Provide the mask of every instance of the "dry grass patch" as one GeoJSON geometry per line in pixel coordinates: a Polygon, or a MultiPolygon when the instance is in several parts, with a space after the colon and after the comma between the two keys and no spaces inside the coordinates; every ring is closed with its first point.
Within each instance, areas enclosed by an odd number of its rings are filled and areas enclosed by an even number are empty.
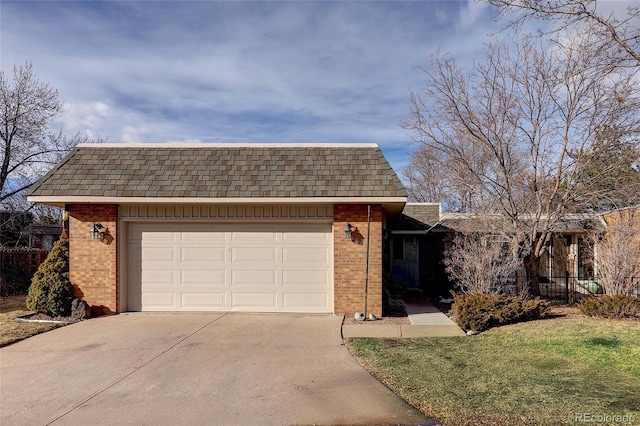
{"type": "Polygon", "coordinates": [[[9,296],[0,298],[0,347],[8,345],[27,338],[65,325],[58,323],[36,323],[20,321],[18,317],[32,313],[32,312],[26,309],[25,300],[26,296],[9,296]]]}

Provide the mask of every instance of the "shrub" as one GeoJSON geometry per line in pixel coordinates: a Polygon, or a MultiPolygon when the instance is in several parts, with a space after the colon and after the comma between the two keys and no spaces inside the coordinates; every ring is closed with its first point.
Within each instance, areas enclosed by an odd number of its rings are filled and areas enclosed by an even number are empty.
{"type": "MultiPolygon", "coordinates": [[[[444,262],[448,276],[456,284],[457,290],[467,293],[501,294],[503,290],[503,283],[516,272],[517,268],[522,262],[518,254],[519,245],[514,235],[503,234],[495,235],[484,232],[468,232],[456,234],[444,254],[444,262]]],[[[487,221],[483,227],[489,229],[490,222],[489,218],[479,216],[474,218],[474,223],[478,221],[487,221]]]]}
{"type": "Polygon", "coordinates": [[[458,325],[464,329],[480,332],[493,327],[511,323],[527,321],[541,318],[547,311],[550,305],[545,301],[538,299],[525,299],[518,297],[512,297],[500,294],[496,295],[477,293],[469,293],[462,295],[454,295],[454,302],[452,306],[452,312],[458,325]]]}
{"type": "Polygon", "coordinates": [[[582,301],[579,307],[584,314],[588,316],[615,319],[640,319],[640,299],[634,296],[626,295],[618,295],[612,296],[606,295],[599,297],[590,297],[582,301]]]}
{"type": "Polygon", "coordinates": [[[26,300],[26,305],[29,310],[45,313],[51,316],[65,316],[69,314],[73,297],[73,288],[69,280],[68,263],[69,257],[68,240],[64,239],[60,239],[54,245],[46,260],[41,264],[32,279],[26,300]]]}

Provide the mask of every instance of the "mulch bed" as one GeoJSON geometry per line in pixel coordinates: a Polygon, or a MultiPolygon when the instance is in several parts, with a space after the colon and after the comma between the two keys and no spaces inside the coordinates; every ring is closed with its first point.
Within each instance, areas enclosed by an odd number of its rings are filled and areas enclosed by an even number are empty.
{"type": "Polygon", "coordinates": [[[355,320],[354,316],[345,316],[343,321],[343,325],[412,325],[408,317],[409,316],[393,317],[381,317],[376,320],[372,321],[371,320],[361,321],[355,320]]]}
{"type": "Polygon", "coordinates": [[[66,317],[60,316],[52,317],[42,313],[37,313],[18,317],[17,319],[24,321],[31,322],[46,322],[67,323],[76,323],[84,320],[70,317],[66,317]]]}

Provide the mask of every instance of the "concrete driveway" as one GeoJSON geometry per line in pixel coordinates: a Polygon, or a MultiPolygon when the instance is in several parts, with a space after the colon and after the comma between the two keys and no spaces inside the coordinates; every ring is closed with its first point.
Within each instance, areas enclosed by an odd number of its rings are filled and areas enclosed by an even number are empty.
{"type": "Polygon", "coordinates": [[[377,424],[425,424],[428,420],[368,374],[352,357],[342,343],[340,332],[341,317],[325,315],[197,314],[153,314],[138,313],[98,318],[61,328],[0,349],[0,425],[67,425],[90,424],[206,425],[377,424]]]}

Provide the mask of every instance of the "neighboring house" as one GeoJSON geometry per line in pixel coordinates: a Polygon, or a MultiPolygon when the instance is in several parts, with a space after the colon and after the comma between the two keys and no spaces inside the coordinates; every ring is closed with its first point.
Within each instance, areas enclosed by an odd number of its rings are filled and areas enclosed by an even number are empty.
{"type": "MultiPolygon", "coordinates": [[[[447,296],[453,287],[446,274],[443,261],[447,244],[452,238],[455,232],[474,231],[490,233],[485,221],[479,221],[475,215],[456,213],[441,213],[440,205],[436,203],[408,203],[401,216],[390,221],[390,269],[391,273],[407,280],[410,286],[420,288],[424,294],[430,297],[447,296]]],[[[569,291],[584,293],[589,292],[589,284],[595,273],[592,247],[587,237],[592,232],[606,232],[606,223],[599,215],[567,214],[555,227],[554,236],[540,265],[540,296],[566,298],[569,291]]],[[[514,279],[524,279],[523,269],[514,279]]]]}
{"type": "Polygon", "coordinates": [[[28,226],[26,232],[29,237],[29,247],[39,249],[45,251],[51,251],[53,245],[60,237],[63,227],[61,224],[53,224],[33,223],[28,226]]]}
{"type": "Polygon", "coordinates": [[[383,229],[388,217],[400,214],[406,202],[406,190],[376,144],[81,144],[29,189],[28,201],[64,207],[69,235],[70,255],[70,279],[77,295],[104,312],[147,311],[227,311],[349,313],[364,311],[366,274],[368,268],[368,312],[380,316],[382,308],[383,229]]]}
{"type": "MultiPolygon", "coordinates": [[[[640,206],[634,206],[615,210],[604,214],[602,216],[608,227],[612,232],[617,234],[613,239],[620,239],[619,242],[625,245],[626,249],[623,253],[618,253],[619,256],[618,261],[626,261],[630,259],[634,262],[635,268],[624,268],[627,270],[636,271],[630,278],[640,279],[640,275],[640,215],[640,206]]],[[[640,285],[638,285],[633,293],[637,296],[640,296],[640,285]]],[[[607,238],[606,234],[603,238],[607,238]]]]}

